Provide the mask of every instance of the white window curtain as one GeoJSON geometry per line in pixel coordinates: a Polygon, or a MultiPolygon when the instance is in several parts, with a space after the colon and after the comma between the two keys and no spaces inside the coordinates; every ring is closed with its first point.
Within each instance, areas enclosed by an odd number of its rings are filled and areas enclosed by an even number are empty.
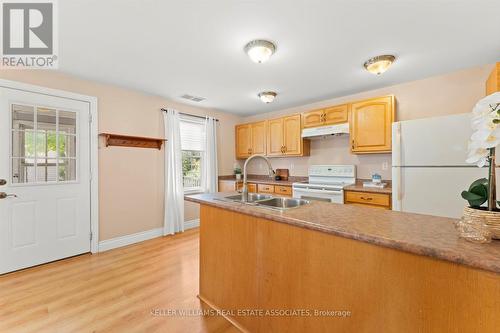
{"type": "Polygon", "coordinates": [[[202,186],[205,192],[210,193],[217,192],[218,188],[218,177],[217,154],[217,120],[212,117],[206,117],[205,124],[205,155],[203,161],[203,166],[202,170],[203,174],[202,179],[202,186]]]}
{"type": "Polygon", "coordinates": [[[182,162],[180,126],[179,111],[168,109],[164,114],[164,119],[165,135],[167,140],[166,144],[165,159],[165,198],[163,234],[166,235],[184,231],[184,192],[183,185],[182,162]]]}

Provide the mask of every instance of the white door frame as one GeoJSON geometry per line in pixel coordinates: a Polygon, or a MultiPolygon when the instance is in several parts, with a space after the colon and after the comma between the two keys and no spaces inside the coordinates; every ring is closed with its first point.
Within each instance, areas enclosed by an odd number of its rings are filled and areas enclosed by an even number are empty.
{"type": "Polygon", "coordinates": [[[0,87],[47,95],[49,96],[60,97],[85,102],[89,104],[90,114],[89,123],[90,121],[90,140],[89,144],[90,150],[90,202],[91,232],[92,236],[91,243],[91,253],[98,253],[99,229],[99,211],[98,188],[98,117],[97,98],[93,96],[89,96],[61,90],[14,81],[0,79],[0,87]]]}

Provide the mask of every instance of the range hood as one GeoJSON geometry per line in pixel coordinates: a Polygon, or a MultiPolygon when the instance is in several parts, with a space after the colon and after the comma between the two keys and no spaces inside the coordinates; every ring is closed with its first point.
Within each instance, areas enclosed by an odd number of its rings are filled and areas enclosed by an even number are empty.
{"type": "Polygon", "coordinates": [[[326,126],[311,128],[307,128],[302,130],[302,138],[311,138],[328,136],[333,135],[344,135],[349,134],[349,123],[343,123],[341,124],[326,126]]]}

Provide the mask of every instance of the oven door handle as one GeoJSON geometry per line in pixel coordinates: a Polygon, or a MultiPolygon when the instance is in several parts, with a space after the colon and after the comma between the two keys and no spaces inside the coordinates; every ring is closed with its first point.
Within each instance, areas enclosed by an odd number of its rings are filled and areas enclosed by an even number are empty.
{"type": "Polygon", "coordinates": [[[335,191],[337,190],[316,190],[305,188],[294,188],[293,190],[297,192],[313,193],[320,194],[327,194],[340,195],[344,194],[342,190],[335,191]]]}

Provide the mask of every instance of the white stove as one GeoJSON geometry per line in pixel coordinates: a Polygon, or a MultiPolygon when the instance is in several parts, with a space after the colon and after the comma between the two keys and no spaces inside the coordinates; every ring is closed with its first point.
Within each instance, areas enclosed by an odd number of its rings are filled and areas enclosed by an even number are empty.
{"type": "Polygon", "coordinates": [[[353,165],[314,165],[309,168],[308,174],[309,178],[309,183],[293,183],[292,185],[294,198],[298,198],[310,200],[317,200],[343,204],[344,200],[343,188],[356,182],[356,167],[353,165]]]}

